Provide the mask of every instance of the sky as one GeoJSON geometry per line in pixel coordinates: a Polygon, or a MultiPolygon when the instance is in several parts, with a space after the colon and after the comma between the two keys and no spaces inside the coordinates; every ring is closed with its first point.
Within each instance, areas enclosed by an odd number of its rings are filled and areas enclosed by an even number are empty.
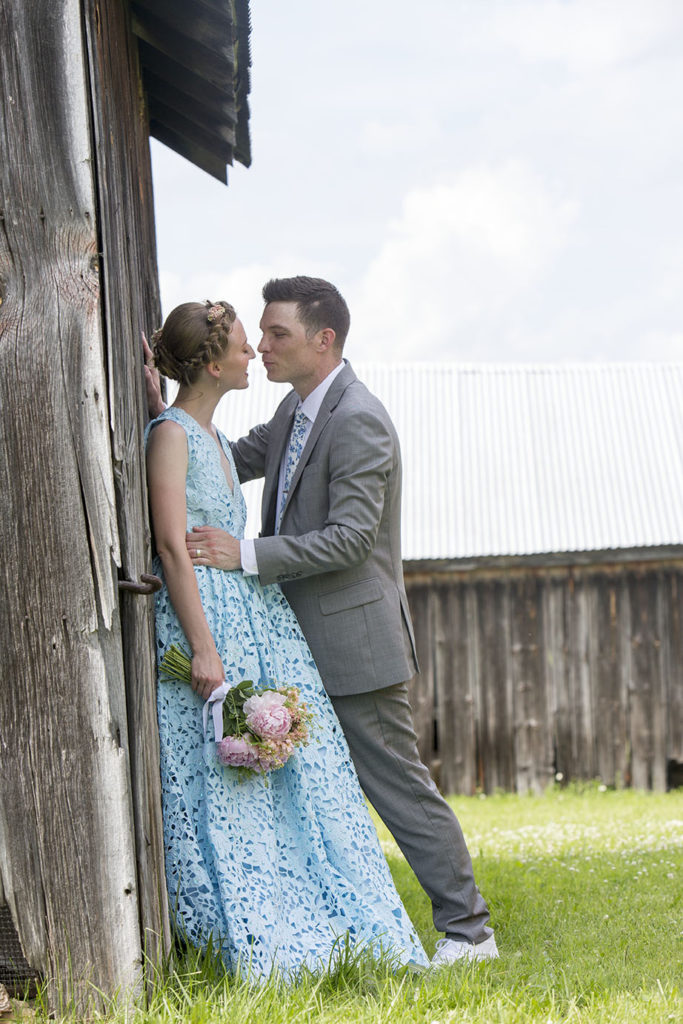
{"type": "Polygon", "coordinates": [[[235,304],[251,342],[258,343],[262,285],[269,277],[308,274],[333,280],[350,304],[352,325],[345,352],[353,362],[422,361],[517,363],[683,360],[683,3],[676,0],[362,0],[252,0],[251,168],[230,167],[228,188],[153,140],[152,146],[158,254],[164,315],[180,301],[224,298],[235,304]]]}

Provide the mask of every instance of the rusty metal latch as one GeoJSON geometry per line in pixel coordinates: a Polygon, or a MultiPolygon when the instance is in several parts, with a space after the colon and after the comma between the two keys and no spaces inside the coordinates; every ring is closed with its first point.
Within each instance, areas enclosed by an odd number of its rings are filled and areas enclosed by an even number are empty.
{"type": "Polygon", "coordinates": [[[119,589],[142,595],[150,595],[161,589],[163,584],[161,579],[157,576],[152,574],[142,573],[140,576],[140,582],[129,580],[119,580],[118,585],[119,589]]]}

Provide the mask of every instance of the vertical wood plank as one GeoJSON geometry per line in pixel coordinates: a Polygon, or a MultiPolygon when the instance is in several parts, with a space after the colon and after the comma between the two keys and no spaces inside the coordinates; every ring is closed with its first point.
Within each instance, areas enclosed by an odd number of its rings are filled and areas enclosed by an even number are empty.
{"type": "Polygon", "coordinates": [[[678,567],[664,570],[621,567],[597,573],[591,567],[573,566],[564,573],[534,569],[514,576],[501,570],[499,578],[462,575],[424,585],[437,612],[420,626],[422,649],[429,649],[428,630],[436,646],[432,666],[437,697],[435,711],[443,768],[443,788],[469,792],[472,785],[490,792],[497,788],[540,789],[558,770],[566,780],[599,778],[608,785],[663,788],[668,761],[670,774],[683,760],[683,575],[678,567]],[[476,733],[474,782],[467,765],[470,718],[476,733]]]}
{"type": "Polygon", "coordinates": [[[559,776],[567,780],[571,777],[573,766],[573,735],[570,710],[572,703],[569,684],[570,678],[568,659],[568,625],[570,621],[568,607],[573,582],[567,577],[551,577],[547,582],[545,590],[545,606],[544,633],[546,649],[545,661],[551,718],[554,753],[554,767],[559,776]]]}
{"type": "Polygon", "coordinates": [[[0,477],[2,500],[3,583],[9,598],[0,609],[2,634],[6,639],[0,690],[0,869],[3,889],[28,962],[49,977],[52,1003],[71,998],[84,1007],[98,990],[107,993],[136,984],[141,955],[130,786],[126,710],[115,562],[119,557],[103,346],[97,220],[80,2],[5,0],[0,10],[0,35],[14,43],[2,49],[0,95],[8,154],[0,169],[3,217],[0,226],[0,325],[4,337],[0,355],[0,477]]]}
{"type": "Polygon", "coordinates": [[[651,788],[662,793],[667,787],[668,707],[668,658],[670,627],[670,604],[665,595],[665,574],[660,571],[653,575],[655,608],[654,613],[654,640],[656,669],[653,680],[652,723],[653,749],[651,779],[651,788]]]}
{"type": "Polygon", "coordinates": [[[665,637],[667,644],[667,662],[665,667],[667,686],[668,728],[667,741],[667,759],[671,767],[679,766],[683,769],[683,572],[675,569],[667,573],[665,593],[669,608],[668,628],[665,637]]]}
{"type": "Polygon", "coordinates": [[[593,704],[595,711],[595,752],[597,777],[608,786],[623,783],[627,767],[625,756],[628,745],[626,705],[626,696],[620,664],[621,653],[620,644],[621,615],[620,602],[621,589],[618,578],[599,576],[590,580],[594,590],[593,613],[593,627],[594,643],[591,650],[590,676],[594,690],[593,704]]]}
{"type": "Polygon", "coordinates": [[[539,641],[538,664],[538,684],[542,697],[539,701],[537,716],[540,724],[537,738],[536,757],[538,768],[538,785],[541,790],[548,786],[555,778],[554,713],[553,692],[548,683],[548,652],[545,641],[547,633],[546,614],[548,603],[547,595],[550,580],[548,575],[541,573],[536,575],[537,583],[537,604],[539,620],[538,635],[539,641]]]}
{"type": "Polygon", "coordinates": [[[658,642],[656,620],[656,585],[651,576],[639,573],[631,576],[629,588],[631,611],[631,644],[633,673],[631,690],[629,695],[630,713],[630,733],[632,757],[632,785],[640,789],[649,789],[653,783],[654,762],[656,755],[656,730],[654,707],[658,690],[657,679],[659,668],[658,642]]]}
{"type": "Polygon", "coordinates": [[[478,582],[476,588],[478,607],[478,649],[479,653],[477,734],[478,738],[478,784],[487,794],[498,790],[514,790],[515,784],[514,764],[512,683],[509,654],[510,649],[509,628],[509,588],[504,582],[496,580],[478,582]]]}
{"type": "Polygon", "coordinates": [[[592,596],[588,582],[582,574],[572,571],[567,580],[565,613],[566,655],[566,685],[563,692],[561,713],[563,721],[564,739],[562,743],[562,767],[557,766],[567,780],[593,778],[595,773],[594,758],[593,714],[590,669],[591,645],[591,622],[592,596]]]}
{"type": "Polygon", "coordinates": [[[437,684],[436,693],[439,726],[438,743],[441,765],[441,785],[447,793],[469,793],[473,792],[475,736],[472,694],[469,689],[470,679],[466,599],[465,589],[462,584],[446,585],[439,583],[435,589],[435,667],[437,684]]]}
{"type": "Polygon", "coordinates": [[[463,772],[461,782],[461,792],[471,794],[475,792],[478,781],[477,758],[477,718],[479,711],[479,703],[478,696],[480,671],[479,652],[480,654],[478,611],[474,582],[468,581],[464,585],[467,650],[467,675],[462,712],[466,730],[462,740],[466,741],[463,751],[463,772]]]}
{"type": "Polygon", "coordinates": [[[514,735],[516,790],[521,793],[542,791],[552,777],[552,755],[550,751],[550,737],[544,737],[542,728],[547,717],[544,683],[545,675],[541,656],[542,606],[536,577],[516,578],[511,588],[511,645],[514,694],[514,735]]]}
{"type": "Polygon", "coordinates": [[[630,707],[633,685],[633,653],[631,641],[632,625],[631,599],[628,575],[624,574],[620,581],[619,648],[619,666],[621,691],[625,710],[627,742],[624,754],[625,770],[623,785],[627,787],[632,785],[631,713],[630,707]]]}
{"type": "Polygon", "coordinates": [[[434,674],[432,650],[432,638],[433,632],[431,602],[432,589],[431,585],[422,583],[412,586],[408,581],[407,592],[413,625],[420,672],[409,684],[409,695],[420,754],[424,762],[431,768],[436,756],[434,741],[435,726],[434,721],[434,674]]]}
{"type": "MultiPolygon", "coordinates": [[[[120,552],[119,571],[124,579],[137,579],[151,567],[143,436],[147,417],[140,330],[148,331],[160,322],[150,156],[146,113],[140,101],[140,72],[126,4],[84,0],[84,6],[98,191],[99,220],[105,259],[103,265],[103,311],[106,330],[109,409],[120,552]]],[[[122,593],[120,606],[127,697],[141,928],[147,957],[153,963],[171,947],[164,867],[156,698],[153,599],[122,593]]]]}
{"type": "Polygon", "coordinates": [[[591,672],[591,659],[593,650],[594,594],[590,579],[584,573],[576,573],[575,577],[574,600],[575,613],[574,620],[575,631],[574,640],[574,668],[575,720],[577,761],[575,770],[578,778],[587,779],[595,778],[597,771],[595,756],[594,711],[591,672]]]}

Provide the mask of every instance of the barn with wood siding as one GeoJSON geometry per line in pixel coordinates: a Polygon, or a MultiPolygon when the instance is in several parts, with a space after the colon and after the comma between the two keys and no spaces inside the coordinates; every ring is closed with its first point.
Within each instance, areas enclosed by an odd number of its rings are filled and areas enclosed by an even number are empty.
{"type": "MultiPolygon", "coordinates": [[[[354,370],[384,402],[398,427],[404,462],[403,549],[406,584],[414,622],[422,674],[413,683],[412,698],[422,754],[445,792],[540,791],[554,780],[599,779],[607,785],[664,789],[683,764],[683,364],[604,364],[531,366],[358,363],[354,370]]],[[[227,399],[218,410],[222,427],[232,437],[265,418],[285,391],[257,376],[250,391],[227,399]]],[[[247,484],[250,506],[249,530],[258,531],[258,488],[247,484]]]]}
{"type": "Polygon", "coordinates": [[[2,557],[0,728],[0,982],[19,992],[36,976],[46,977],[51,1006],[85,1009],[99,998],[141,986],[144,949],[152,964],[170,948],[161,823],[152,608],[143,433],[147,418],[140,333],[160,323],[149,138],[150,133],[223,182],[232,159],[249,164],[249,0],[4,0],[0,5],[0,140],[0,453],[2,557]]]}

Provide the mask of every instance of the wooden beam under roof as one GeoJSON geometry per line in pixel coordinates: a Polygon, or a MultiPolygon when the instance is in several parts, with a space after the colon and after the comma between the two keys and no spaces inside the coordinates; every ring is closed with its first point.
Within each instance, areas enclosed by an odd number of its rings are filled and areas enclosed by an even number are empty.
{"type": "Polygon", "coordinates": [[[227,166],[235,159],[248,167],[251,161],[248,96],[250,85],[250,57],[249,46],[250,24],[248,0],[132,0],[130,7],[133,31],[137,38],[144,88],[149,112],[150,134],[219,180],[227,182],[227,166]]]}

